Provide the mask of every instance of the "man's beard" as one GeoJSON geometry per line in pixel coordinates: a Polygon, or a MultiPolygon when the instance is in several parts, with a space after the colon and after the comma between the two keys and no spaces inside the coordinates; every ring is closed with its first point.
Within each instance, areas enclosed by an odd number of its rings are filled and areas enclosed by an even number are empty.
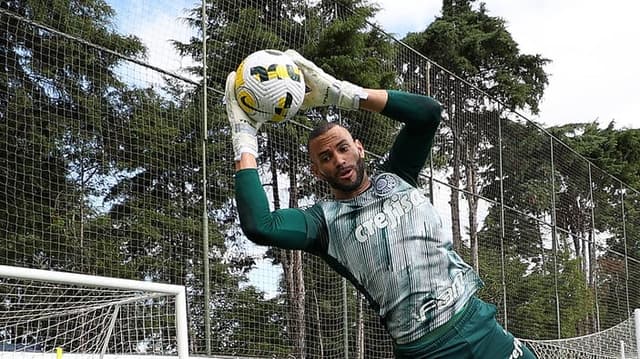
{"type": "Polygon", "coordinates": [[[334,189],[344,192],[351,192],[357,189],[362,183],[364,179],[365,167],[364,159],[361,157],[359,157],[356,163],[355,169],[356,173],[356,178],[354,182],[346,184],[339,182],[338,178],[334,177],[327,179],[328,184],[334,189]]]}

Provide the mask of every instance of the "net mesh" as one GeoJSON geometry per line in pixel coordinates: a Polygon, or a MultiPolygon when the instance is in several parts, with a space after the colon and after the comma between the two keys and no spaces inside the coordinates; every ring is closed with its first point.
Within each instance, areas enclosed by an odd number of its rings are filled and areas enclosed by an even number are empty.
{"type": "MultiPolygon", "coordinates": [[[[340,78],[366,86],[394,88],[433,96],[443,104],[445,117],[419,185],[435,204],[456,247],[465,260],[476,265],[486,285],[479,296],[498,306],[498,320],[518,337],[545,340],[583,336],[606,330],[626,320],[640,303],[640,258],[635,237],[640,229],[638,193],[566,147],[552,133],[378,29],[364,3],[335,1],[219,0],[205,1],[28,0],[0,2],[0,132],[0,263],[184,285],[188,292],[190,353],[197,354],[257,357],[391,358],[392,346],[377,317],[355,290],[313,255],[256,246],[246,240],[239,229],[233,198],[233,159],[226,116],[221,102],[224,79],[253,50],[294,48],[340,78]]],[[[329,195],[328,188],[311,174],[304,144],[310,129],[320,120],[339,121],[364,143],[372,170],[384,157],[399,126],[379,115],[329,109],[309,111],[282,125],[262,127],[260,137],[259,171],[273,208],[303,207],[329,195]]]]}
{"type": "Polygon", "coordinates": [[[93,287],[89,276],[86,284],[63,284],[46,282],[46,276],[41,280],[6,278],[0,279],[0,351],[4,357],[10,357],[8,353],[53,353],[59,350],[65,353],[83,354],[87,357],[95,355],[116,354],[177,355],[176,322],[175,295],[149,291],[93,287]]]}
{"type": "Polygon", "coordinates": [[[636,358],[638,353],[636,333],[637,324],[634,317],[628,319],[612,327],[597,333],[578,337],[556,340],[527,340],[525,341],[528,346],[539,358],[557,359],[564,358],[571,359],[575,358],[586,359],[616,358],[636,358]]]}

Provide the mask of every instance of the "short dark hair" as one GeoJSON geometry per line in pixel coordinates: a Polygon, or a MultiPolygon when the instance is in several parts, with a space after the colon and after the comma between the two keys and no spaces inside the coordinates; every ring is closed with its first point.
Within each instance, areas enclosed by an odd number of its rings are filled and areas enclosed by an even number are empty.
{"type": "Polygon", "coordinates": [[[312,130],[309,135],[307,143],[307,149],[310,149],[310,145],[311,141],[320,136],[324,134],[330,130],[335,127],[340,127],[344,128],[344,126],[342,126],[336,122],[323,122],[312,130]]]}

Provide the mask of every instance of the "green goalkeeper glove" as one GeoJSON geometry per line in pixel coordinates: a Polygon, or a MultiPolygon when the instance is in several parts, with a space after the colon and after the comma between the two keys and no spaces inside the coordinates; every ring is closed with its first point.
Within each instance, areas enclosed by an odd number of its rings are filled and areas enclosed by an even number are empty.
{"type": "Polygon", "coordinates": [[[258,158],[257,132],[262,124],[254,121],[242,110],[237,101],[235,94],[235,89],[234,85],[236,76],[236,72],[230,72],[227,78],[225,89],[225,94],[226,110],[231,129],[234,157],[235,161],[239,161],[241,157],[242,153],[249,153],[258,158]]]}
{"type": "Polygon", "coordinates": [[[294,50],[289,49],[284,52],[296,63],[303,73],[305,83],[310,90],[305,96],[301,109],[306,109],[316,107],[335,105],[341,109],[350,110],[359,110],[360,100],[366,100],[368,95],[363,88],[346,81],[340,81],[325,72],[315,64],[304,57],[294,50]]]}

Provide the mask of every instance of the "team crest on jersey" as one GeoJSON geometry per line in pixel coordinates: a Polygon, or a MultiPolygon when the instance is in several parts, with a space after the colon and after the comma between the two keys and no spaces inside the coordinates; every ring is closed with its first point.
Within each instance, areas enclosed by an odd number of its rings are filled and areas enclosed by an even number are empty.
{"type": "Polygon", "coordinates": [[[398,184],[397,179],[392,175],[387,173],[383,173],[375,178],[374,188],[376,195],[383,197],[391,193],[398,184]]]}

